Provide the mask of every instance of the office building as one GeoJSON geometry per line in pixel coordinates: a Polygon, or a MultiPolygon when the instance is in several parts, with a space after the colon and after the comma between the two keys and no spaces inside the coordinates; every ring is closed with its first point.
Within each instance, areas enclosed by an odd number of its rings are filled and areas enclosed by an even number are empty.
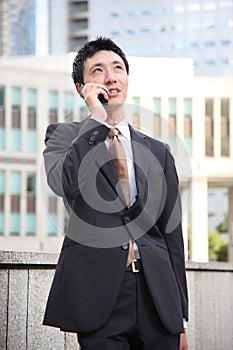
{"type": "Polygon", "coordinates": [[[88,40],[99,35],[106,35],[119,42],[129,56],[155,57],[192,58],[194,62],[194,74],[200,76],[233,76],[233,0],[166,0],[133,0],[129,1],[121,0],[91,0],[87,1],[79,0],[2,0],[0,4],[1,29],[0,40],[0,55],[36,55],[59,54],[75,51],[88,40]]]}
{"type": "Polygon", "coordinates": [[[98,34],[110,36],[116,40],[121,44],[128,55],[139,56],[143,56],[185,58],[192,58],[194,62],[194,71],[195,75],[203,76],[233,76],[233,1],[231,0],[157,0],[136,0],[132,1],[118,0],[89,0],[89,31],[91,38],[98,34]]]}
{"type": "Polygon", "coordinates": [[[67,30],[66,1],[62,0],[2,0],[0,3],[0,20],[1,24],[0,37],[0,55],[5,56],[13,56],[36,55],[41,56],[51,54],[59,54],[67,52],[67,30]]]}

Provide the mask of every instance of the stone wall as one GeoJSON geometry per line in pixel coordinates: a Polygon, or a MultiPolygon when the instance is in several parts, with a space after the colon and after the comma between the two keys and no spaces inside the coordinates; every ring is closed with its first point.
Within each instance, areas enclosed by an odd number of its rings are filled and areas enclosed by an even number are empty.
{"type": "MultiPolygon", "coordinates": [[[[54,328],[42,326],[42,322],[45,305],[53,276],[58,254],[36,253],[0,252],[0,350],[78,350],[76,335],[62,332],[54,328]]],[[[233,263],[210,263],[202,264],[187,262],[187,272],[190,300],[190,321],[188,325],[188,332],[189,350],[233,350],[233,263]]]]}

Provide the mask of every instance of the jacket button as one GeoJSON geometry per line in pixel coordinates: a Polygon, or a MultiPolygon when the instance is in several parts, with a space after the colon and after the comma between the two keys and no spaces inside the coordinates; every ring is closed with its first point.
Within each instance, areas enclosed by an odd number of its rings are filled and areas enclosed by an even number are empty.
{"type": "Polygon", "coordinates": [[[128,216],[126,216],[124,217],[126,222],[129,222],[130,221],[130,217],[128,216]]]}
{"type": "Polygon", "coordinates": [[[125,250],[129,249],[128,248],[128,243],[123,243],[122,245],[122,249],[125,250]]]}

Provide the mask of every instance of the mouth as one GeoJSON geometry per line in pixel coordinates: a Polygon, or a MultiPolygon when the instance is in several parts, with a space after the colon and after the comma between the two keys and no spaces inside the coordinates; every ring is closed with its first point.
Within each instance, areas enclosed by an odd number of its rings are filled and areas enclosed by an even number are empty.
{"type": "Polygon", "coordinates": [[[111,96],[115,96],[120,92],[119,89],[115,89],[117,88],[113,89],[108,89],[108,95],[111,96]]]}

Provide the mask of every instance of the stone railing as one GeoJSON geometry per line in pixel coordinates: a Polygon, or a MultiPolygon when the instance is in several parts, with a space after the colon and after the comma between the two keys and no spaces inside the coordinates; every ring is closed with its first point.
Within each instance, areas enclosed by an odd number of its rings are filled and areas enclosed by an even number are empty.
{"type": "MultiPolygon", "coordinates": [[[[75,334],[61,332],[54,328],[42,326],[43,315],[46,302],[58,256],[57,254],[39,253],[2,252],[0,254],[0,350],[78,350],[77,338],[75,334]]],[[[233,263],[195,263],[187,262],[187,272],[190,301],[190,320],[187,333],[189,345],[189,350],[233,350],[233,263]]]]}

